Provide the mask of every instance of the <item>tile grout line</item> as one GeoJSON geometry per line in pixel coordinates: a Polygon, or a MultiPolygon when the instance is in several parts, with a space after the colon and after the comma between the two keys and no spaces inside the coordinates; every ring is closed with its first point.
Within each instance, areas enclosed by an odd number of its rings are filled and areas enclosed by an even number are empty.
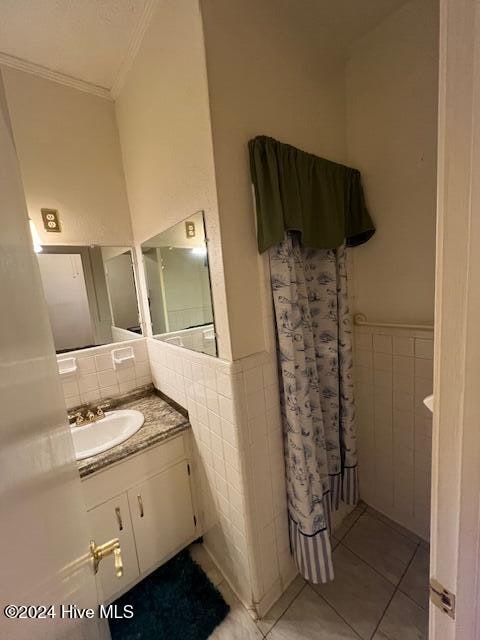
{"type": "Polygon", "coordinates": [[[392,520],[387,516],[386,516],[369,505],[367,507],[364,513],[372,517],[383,524],[388,527],[393,531],[416,544],[420,544],[422,542],[427,543],[422,538],[415,533],[410,531],[401,525],[392,520]],[[400,527],[408,531],[405,534],[396,527],[400,527]],[[413,540],[407,533],[415,536],[416,540],[413,540]],[[383,519],[389,520],[394,524],[390,524],[383,519]],[[369,512],[368,509],[373,510],[369,512]],[[381,519],[378,515],[383,517],[381,519]]]}
{"type": "MultiPolygon", "coordinates": [[[[417,603],[400,589],[400,585],[414,559],[417,552],[422,542],[421,538],[415,543],[415,549],[411,558],[399,579],[397,584],[393,583],[365,560],[358,555],[353,551],[343,542],[345,538],[351,531],[358,522],[362,516],[366,514],[388,527],[404,538],[413,542],[410,537],[377,516],[376,511],[366,503],[363,503],[364,507],[341,538],[336,537],[334,533],[331,534],[338,539],[338,544],[335,548],[335,550],[341,545],[371,569],[379,576],[391,584],[394,588],[392,595],[383,611],[370,639],[371,640],[377,631],[395,595],[399,591],[408,598],[413,603],[425,610],[422,606],[417,603]],[[368,512],[369,507],[374,512],[368,512]]],[[[301,594],[309,583],[305,582],[301,589],[265,635],[256,624],[256,626],[263,638],[267,638],[268,636],[301,594]]],[[[324,597],[311,587],[313,592],[330,607],[351,630],[361,639],[360,635],[324,597]]]]}
{"type": "Polygon", "coordinates": [[[426,608],[424,607],[416,601],[408,594],[403,591],[399,588],[398,587],[398,591],[404,596],[408,599],[409,599],[411,603],[412,603],[419,608],[428,613],[429,612],[429,608],[426,608]]]}
{"type": "MultiPolygon", "coordinates": [[[[363,516],[367,509],[367,506],[365,502],[365,507],[355,519],[347,530],[340,539],[336,534],[335,536],[335,532],[332,532],[332,536],[336,538],[340,544],[344,539],[350,532],[352,529],[357,523],[359,519],[363,516]]],[[[354,511],[350,512],[354,514],[354,511]]]]}
{"type": "Polygon", "coordinates": [[[362,637],[340,613],[327,601],[325,597],[320,594],[314,589],[312,587],[312,589],[316,595],[326,603],[328,607],[332,609],[337,615],[354,633],[359,639],[359,640],[363,640],[362,637]]]}
{"type": "Polygon", "coordinates": [[[305,589],[309,582],[305,581],[305,583],[302,587],[298,593],[293,599],[285,610],[278,618],[265,636],[260,630],[259,630],[262,634],[264,638],[268,638],[267,637],[272,631],[281,619],[294,603],[305,589]]]}
{"type": "MultiPolygon", "coordinates": [[[[359,555],[344,542],[344,537],[334,549],[335,552],[341,545],[365,564],[377,574],[396,588],[398,587],[405,574],[402,574],[398,583],[395,583],[379,572],[377,568],[373,566],[366,560],[359,555]]],[[[411,559],[409,562],[405,571],[408,569],[420,546],[421,542],[410,541],[416,545],[411,559]]],[[[349,533],[367,511],[365,510],[354,523],[345,536],[349,533]]],[[[374,514],[367,514],[386,526],[389,526],[380,519],[376,518],[374,514]]],[[[391,526],[390,529],[401,535],[408,540],[408,536],[403,535],[391,526]]]]}
{"type": "Polygon", "coordinates": [[[370,635],[370,640],[374,640],[373,639],[379,628],[381,623],[385,616],[387,611],[391,604],[395,596],[399,590],[399,587],[401,583],[412,563],[418,549],[421,543],[418,543],[412,556],[400,578],[398,583],[379,620],[371,636],[370,635]]]}
{"type": "MultiPolygon", "coordinates": [[[[386,581],[392,586],[396,588],[399,583],[392,582],[391,580],[381,573],[373,566],[344,543],[340,543],[335,550],[341,545],[346,549],[353,555],[360,560],[372,570],[380,577],[386,581]]],[[[400,580],[403,579],[403,573],[400,578],[400,580]]],[[[411,561],[408,562],[407,569],[409,565],[411,561]]],[[[414,556],[416,552],[416,548],[414,554],[414,556]]]]}

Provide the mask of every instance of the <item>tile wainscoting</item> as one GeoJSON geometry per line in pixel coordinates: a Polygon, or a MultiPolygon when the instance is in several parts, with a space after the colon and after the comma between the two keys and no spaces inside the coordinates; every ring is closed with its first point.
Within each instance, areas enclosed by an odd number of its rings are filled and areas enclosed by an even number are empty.
{"type": "Polygon", "coordinates": [[[423,398],[432,393],[433,379],[433,331],[355,327],[355,377],[360,468],[360,492],[362,500],[428,541],[430,525],[430,497],[432,414],[423,404],[423,398]]]}
{"type": "Polygon", "coordinates": [[[77,371],[73,374],[61,376],[62,385],[67,409],[86,403],[94,403],[103,399],[123,394],[152,382],[145,337],[137,339],[70,352],[56,356],[58,361],[74,357],[77,362],[77,371]],[[133,348],[134,360],[114,367],[112,357],[112,351],[121,348],[130,346],[133,348]]]}
{"type": "Polygon", "coordinates": [[[289,552],[283,455],[282,428],[279,409],[277,372],[274,358],[268,353],[258,354],[232,363],[193,352],[153,339],[147,339],[154,385],[189,411],[197,454],[203,506],[202,520],[205,545],[236,593],[253,614],[263,615],[285,590],[297,573],[289,552]]]}

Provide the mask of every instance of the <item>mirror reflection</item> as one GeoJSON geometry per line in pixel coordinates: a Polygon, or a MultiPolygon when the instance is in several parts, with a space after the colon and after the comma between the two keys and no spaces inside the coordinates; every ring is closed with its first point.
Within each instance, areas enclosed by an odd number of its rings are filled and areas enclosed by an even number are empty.
{"type": "Polygon", "coordinates": [[[183,347],[215,356],[217,355],[206,236],[203,212],[199,212],[152,238],[142,244],[142,249],[152,327],[154,337],[183,347]]]}
{"type": "Polygon", "coordinates": [[[43,246],[37,256],[57,354],[136,338],[141,334],[132,252],[128,247],[73,246],[43,246]]]}

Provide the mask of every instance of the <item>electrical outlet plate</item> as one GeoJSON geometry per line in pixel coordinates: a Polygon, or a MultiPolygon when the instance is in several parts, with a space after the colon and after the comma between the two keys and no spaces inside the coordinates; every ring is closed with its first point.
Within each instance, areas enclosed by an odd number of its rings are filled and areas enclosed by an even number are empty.
{"type": "Polygon", "coordinates": [[[42,208],[41,213],[44,227],[47,232],[61,232],[61,228],[60,223],[58,212],[57,210],[42,208]]]}

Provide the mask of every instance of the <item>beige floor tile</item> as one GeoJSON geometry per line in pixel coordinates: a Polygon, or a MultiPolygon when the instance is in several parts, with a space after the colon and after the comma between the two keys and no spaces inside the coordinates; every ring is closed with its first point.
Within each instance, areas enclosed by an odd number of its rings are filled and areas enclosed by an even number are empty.
{"type": "Polygon", "coordinates": [[[223,581],[223,576],[202,544],[196,543],[189,546],[189,551],[192,558],[202,569],[206,574],[212,583],[216,586],[223,581]]]}
{"type": "Polygon", "coordinates": [[[210,640],[261,640],[263,637],[252,618],[225,581],[217,587],[222,594],[225,600],[230,606],[230,611],[225,619],[214,631],[210,636],[210,640]]]}
{"type": "Polygon", "coordinates": [[[372,640],[427,640],[428,636],[428,612],[417,605],[401,592],[397,592],[394,597],[372,640]]]}
{"type": "Polygon", "coordinates": [[[420,537],[376,510],[371,507],[367,507],[366,513],[378,519],[391,527],[401,534],[418,544],[422,541],[420,537]]]}
{"type": "Polygon", "coordinates": [[[366,503],[360,502],[350,514],[348,514],[337,529],[334,530],[333,535],[337,540],[341,541],[361,515],[363,514],[367,507],[366,503]]]}
{"type": "Polygon", "coordinates": [[[417,545],[413,541],[399,533],[381,521],[364,512],[343,540],[343,544],[391,582],[397,585],[416,551],[417,545]]]}
{"type": "Polygon", "coordinates": [[[413,600],[424,609],[428,609],[429,605],[429,550],[427,546],[419,546],[413,559],[405,575],[400,584],[399,589],[413,600]]]}
{"type": "Polygon", "coordinates": [[[352,626],[363,639],[370,640],[372,634],[376,628],[393,594],[395,587],[378,573],[344,546],[340,544],[333,554],[335,577],[333,582],[323,585],[312,585],[315,591],[325,598],[330,605],[337,611],[348,624],[352,626]]]}
{"type": "Polygon", "coordinates": [[[268,640],[358,640],[358,636],[325,601],[316,594],[308,584],[279,620],[267,636],[268,640]]]}
{"type": "Polygon", "coordinates": [[[289,586],[285,592],[269,611],[261,620],[257,621],[257,626],[260,630],[265,635],[269,632],[280,617],[284,613],[306,584],[305,580],[299,575],[298,575],[289,586]]]}

